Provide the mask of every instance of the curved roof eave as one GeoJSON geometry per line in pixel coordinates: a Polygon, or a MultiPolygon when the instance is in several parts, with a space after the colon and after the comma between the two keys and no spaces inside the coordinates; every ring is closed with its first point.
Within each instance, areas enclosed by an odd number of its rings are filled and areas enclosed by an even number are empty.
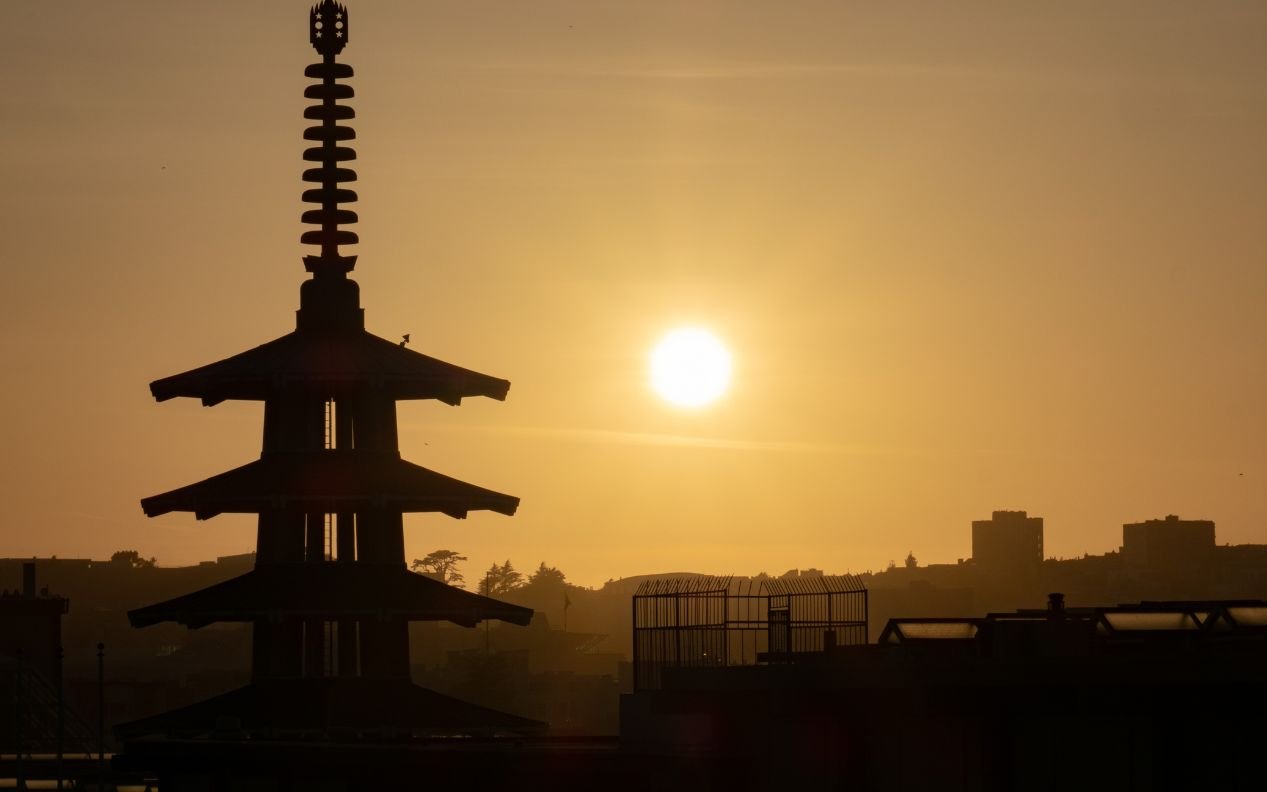
{"type": "Polygon", "coordinates": [[[225,400],[262,400],[285,390],[311,389],[329,392],[367,388],[383,389],[396,400],[435,399],[456,406],[463,398],[481,396],[504,401],[510,382],[457,366],[359,330],[351,332],[327,333],[296,331],[217,362],[151,382],[150,391],[158,402],[179,397],[199,398],[209,406],[225,400]]]}
{"type": "Polygon", "coordinates": [[[405,512],[440,512],[461,519],[470,511],[485,510],[513,516],[519,504],[519,498],[470,484],[414,464],[389,454],[361,451],[325,450],[290,454],[268,454],[252,462],[186,486],[141,500],[145,515],[152,517],[175,511],[192,512],[201,520],[223,513],[260,513],[275,510],[317,511],[329,512],[387,509],[405,512]]]}
{"type": "Polygon", "coordinates": [[[469,628],[484,620],[495,619],[525,627],[532,619],[533,610],[453,587],[408,570],[402,565],[331,562],[268,565],[257,568],[245,574],[163,602],[129,611],[128,618],[133,627],[144,627],[170,620],[195,629],[217,622],[236,622],[295,616],[333,618],[396,617],[412,621],[448,621],[469,628]]]}

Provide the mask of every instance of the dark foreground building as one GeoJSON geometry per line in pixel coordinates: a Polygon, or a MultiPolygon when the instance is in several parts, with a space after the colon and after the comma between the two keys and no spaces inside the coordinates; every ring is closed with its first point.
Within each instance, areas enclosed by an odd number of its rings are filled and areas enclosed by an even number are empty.
{"type": "Polygon", "coordinates": [[[21,589],[0,591],[0,754],[57,751],[59,735],[64,739],[65,729],[58,730],[58,709],[63,706],[61,699],[61,636],[62,620],[69,607],[67,599],[49,593],[47,589],[37,589],[36,568],[34,562],[25,562],[23,568],[21,589]]]}
{"type": "Polygon", "coordinates": [[[1259,752],[1267,733],[1267,602],[1160,602],[1100,608],[1065,608],[1061,595],[1052,595],[1050,608],[959,619],[892,619],[878,645],[829,647],[820,652],[743,667],[660,667],[655,687],[642,688],[622,701],[622,742],[628,752],[692,754],[720,780],[729,781],[736,766],[748,769],[745,787],[901,790],[1040,790],[1263,789],[1267,781],[1259,752]]]}
{"type": "Polygon", "coordinates": [[[228,512],[258,514],[257,556],[252,571],[199,591],[129,613],[134,627],[174,621],[194,629],[216,622],[246,622],[254,629],[250,685],[197,704],[118,727],[128,742],[120,767],[155,768],[167,788],[198,787],[210,774],[227,773],[222,781],[237,783],[232,761],[291,739],[351,745],[427,737],[464,738],[541,733],[545,724],[465,703],[411,684],[407,623],[418,620],[446,620],[470,627],[487,618],[527,625],[532,611],[459,590],[406,569],[401,515],[406,512],[439,512],[458,519],[477,509],[513,515],[519,499],[446,477],[403,460],[397,447],[396,400],[437,399],[453,406],[473,395],[504,399],[510,383],[433,359],[365,331],[357,284],[348,277],[357,260],[339,249],[359,240],[343,226],[358,220],[344,205],[357,199],[350,189],[353,130],[339,123],[355,115],[341,100],[353,97],[352,68],[335,60],[348,40],[348,14],[342,5],[326,0],[310,12],[310,38],[322,59],[304,72],[316,81],[304,93],[315,102],[304,114],[317,123],[305,130],[308,190],[302,242],[319,250],[303,259],[311,278],[302,284],[296,331],[224,360],[150,384],[156,400],[191,396],[210,406],[230,398],[264,402],[263,448],[259,459],[206,480],[142,500],[147,516],[183,510],[204,519],[228,512]],[[217,744],[197,761],[169,762],[164,757],[217,744]]]}

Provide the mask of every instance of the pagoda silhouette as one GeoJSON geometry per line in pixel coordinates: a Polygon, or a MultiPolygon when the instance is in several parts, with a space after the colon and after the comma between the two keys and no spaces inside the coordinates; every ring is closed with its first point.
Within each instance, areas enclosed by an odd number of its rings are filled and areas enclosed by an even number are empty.
{"type": "Polygon", "coordinates": [[[353,67],[335,60],[348,42],[348,15],[345,6],[325,0],[310,11],[310,41],[323,59],[304,70],[314,80],[303,95],[318,102],[305,109],[307,142],[304,201],[314,206],[303,213],[302,243],[320,251],[303,259],[310,278],[302,283],[295,331],[221,361],[153,382],[150,387],[155,399],[198,398],[208,407],[229,399],[264,402],[263,448],[258,460],[141,502],[146,516],[192,511],[200,521],[224,513],[258,514],[256,565],[250,573],[184,596],[129,612],[133,627],[172,621],[195,629],[220,621],[252,624],[251,682],[247,686],[196,704],[118,727],[121,737],[225,735],[247,739],[301,735],[335,738],[521,735],[542,732],[544,724],[469,704],[411,684],[408,622],[445,620],[468,627],[489,619],[527,625],[533,611],[458,589],[406,569],[402,514],[433,511],[459,519],[478,509],[513,515],[519,499],[453,479],[400,458],[395,403],[400,400],[433,399],[456,406],[466,397],[506,398],[510,383],[435,359],[366,332],[357,283],[349,278],[357,258],[340,250],[359,241],[346,227],[359,219],[347,206],[358,199],[351,189],[354,129],[340,123],[354,118],[354,109],[339,102],[353,97],[353,67]]]}

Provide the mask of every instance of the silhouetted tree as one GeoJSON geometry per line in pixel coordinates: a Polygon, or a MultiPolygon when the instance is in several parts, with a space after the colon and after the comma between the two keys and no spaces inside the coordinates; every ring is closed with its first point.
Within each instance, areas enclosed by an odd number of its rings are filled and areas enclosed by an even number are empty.
{"type": "Polygon", "coordinates": [[[125,565],[131,568],[153,568],[156,564],[156,558],[145,559],[139,555],[138,551],[134,550],[121,550],[112,554],[110,561],[113,563],[125,565]]]}
{"type": "Polygon", "coordinates": [[[919,566],[916,558],[913,553],[908,551],[908,555],[905,560],[904,564],[907,569],[915,569],[919,566]]]}
{"type": "Polygon", "coordinates": [[[469,560],[466,556],[460,555],[457,551],[447,550],[436,550],[421,559],[415,559],[410,566],[415,571],[420,571],[439,575],[442,581],[447,584],[461,587],[464,582],[464,576],[459,570],[456,564],[469,560]]]}
{"type": "Polygon", "coordinates": [[[502,566],[494,563],[485,574],[479,586],[479,593],[489,596],[496,596],[506,594],[520,588],[523,584],[523,575],[514,569],[512,563],[508,559],[502,566]]]}
{"type": "Polygon", "coordinates": [[[542,561],[537,570],[530,574],[525,585],[538,586],[558,586],[566,584],[566,578],[564,573],[557,568],[548,566],[542,561]]]}

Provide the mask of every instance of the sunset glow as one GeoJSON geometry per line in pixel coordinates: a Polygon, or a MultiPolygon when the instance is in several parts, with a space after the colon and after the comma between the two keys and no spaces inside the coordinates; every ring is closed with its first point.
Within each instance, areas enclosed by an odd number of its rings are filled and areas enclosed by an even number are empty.
{"type": "MultiPolygon", "coordinates": [[[[347,55],[358,157],[356,270],[368,331],[409,349],[513,382],[505,401],[465,398],[460,409],[422,399],[399,404],[401,458],[524,500],[515,518],[405,516],[408,560],[445,548],[469,556],[468,575],[505,562],[554,565],[585,586],[667,569],[745,574],[803,568],[863,572],[914,553],[923,565],[971,557],[970,523],[997,509],[1027,509],[1046,518],[1048,556],[1116,552],[1124,523],[1171,513],[1218,521],[1218,542],[1267,544],[1267,440],[1263,247],[1266,243],[1267,3],[881,4],[804,2],[702,3],[431,3],[346,0],[357,22],[347,55]],[[709,330],[730,353],[729,385],[655,382],[650,354],[664,335],[683,326],[709,330]]],[[[258,536],[253,516],[227,513],[206,524],[177,514],[146,520],[137,500],[258,459],[263,408],[257,403],[152,402],[149,381],[234,354],[294,329],[303,264],[303,190],[306,69],[315,56],[303,25],[308,3],[149,4],[124,14],[113,4],[8,0],[4,121],[6,257],[4,440],[10,530],[0,556],[106,558],[125,548],[172,566],[250,551],[258,536]]]]}
{"type": "Polygon", "coordinates": [[[665,335],[657,344],[651,355],[650,368],[652,388],[666,401],[678,407],[697,408],[713,403],[725,393],[730,384],[731,366],[730,353],[718,338],[707,331],[696,328],[679,328],[665,335]]]}

